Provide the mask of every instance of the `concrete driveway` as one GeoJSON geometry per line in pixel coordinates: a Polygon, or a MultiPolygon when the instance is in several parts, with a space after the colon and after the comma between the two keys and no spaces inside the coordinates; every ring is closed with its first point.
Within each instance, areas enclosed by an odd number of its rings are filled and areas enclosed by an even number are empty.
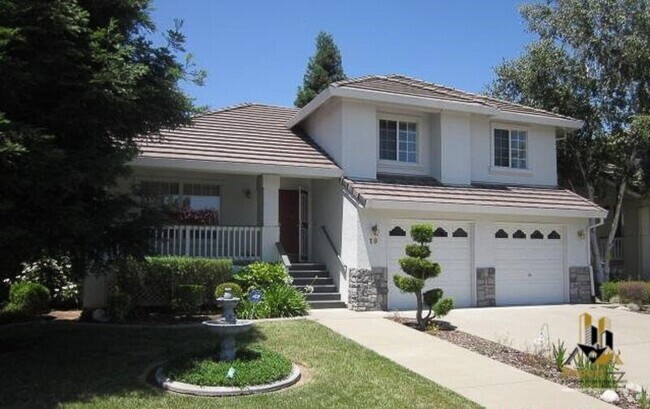
{"type": "Polygon", "coordinates": [[[650,389],[650,316],[628,311],[593,305],[556,305],[548,306],[504,307],[461,309],[453,310],[445,319],[462,331],[501,343],[523,351],[534,351],[535,341],[542,333],[546,337],[546,326],[551,341],[563,340],[570,352],[579,340],[579,315],[588,311],[596,320],[604,315],[610,318],[614,337],[614,348],[620,351],[623,364],[620,369],[626,372],[624,379],[641,385],[650,389]]]}

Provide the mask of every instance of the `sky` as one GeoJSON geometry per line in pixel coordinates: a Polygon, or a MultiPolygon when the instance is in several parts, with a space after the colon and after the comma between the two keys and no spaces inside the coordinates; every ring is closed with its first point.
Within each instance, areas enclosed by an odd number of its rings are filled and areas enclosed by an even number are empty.
{"type": "Polygon", "coordinates": [[[173,27],[175,18],[183,20],[183,31],[187,38],[186,50],[193,54],[195,62],[209,73],[204,86],[182,85],[187,93],[196,99],[196,104],[216,108],[247,102],[292,106],[310,56],[315,53],[315,36],[322,30],[332,34],[341,51],[344,69],[348,77],[376,74],[401,74],[472,92],[481,92],[494,77],[494,68],[504,60],[516,58],[534,38],[527,30],[517,8],[524,0],[432,0],[426,1],[404,0],[328,0],[324,1],[298,0],[154,0],[152,16],[159,31],[173,27]]]}

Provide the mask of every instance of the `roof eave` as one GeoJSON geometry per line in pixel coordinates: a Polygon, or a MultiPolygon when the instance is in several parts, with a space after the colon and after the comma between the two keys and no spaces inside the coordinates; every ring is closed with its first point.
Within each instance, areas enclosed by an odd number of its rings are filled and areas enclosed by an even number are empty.
{"type": "Polygon", "coordinates": [[[607,211],[603,209],[583,210],[557,209],[550,209],[530,207],[521,208],[513,207],[474,205],[444,204],[432,202],[419,202],[404,200],[372,199],[365,199],[365,207],[374,209],[393,210],[431,211],[449,212],[471,214],[495,214],[512,215],[545,216],[575,218],[605,218],[607,215],[607,211]]]}
{"type": "Polygon", "coordinates": [[[140,156],[128,164],[132,166],[143,168],[160,168],[193,171],[221,172],[226,173],[249,174],[259,175],[260,174],[273,174],[283,176],[317,178],[338,178],[342,176],[342,169],[335,167],[317,167],[286,165],[256,164],[252,163],[225,162],[209,160],[158,158],[153,158],[140,156]]]}
{"type": "Polygon", "coordinates": [[[314,112],[314,111],[328,100],[332,95],[332,91],[333,87],[330,86],[326,89],[320,93],[312,100],[306,105],[294,116],[287,122],[286,126],[290,129],[292,128],[301,122],[314,112]]]}
{"type": "Polygon", "coordinates": [[[477,103],[467,103],[410,95],[405,95],[379,91],[330,86],[299,111],[296,115],[287,122],[287,127],[292,128],[304,120],[328,100],[333,97],[348,98],[372,102],[397,104],[437,110],[449,110],[489,116],[497,120],[519,122],[558,127],[571,130],[580,129],[585,122],[575,119],[555,118],[546,116],[529,114],[505,112],[496,108],[487,106],[477,103]]]}
{"type": "Polygon", "coordinates": [[[585,121],[574,119],[556,118],[539,115],[507,112],[499,111],[499,113],[493,116],[492,119],[502,121],[522,122],[540,125],[554,126],[568,130],[577,130],[583,127],[585,121]]]}

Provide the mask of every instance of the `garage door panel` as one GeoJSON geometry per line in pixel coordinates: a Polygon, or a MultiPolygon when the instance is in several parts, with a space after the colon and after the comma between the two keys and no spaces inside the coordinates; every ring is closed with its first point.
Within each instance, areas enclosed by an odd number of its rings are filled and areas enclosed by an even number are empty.
{"type": "MultiPolygon", "coordinates": [[[[426,223],[433,224],[436,228],[441,227],[447,232],[448,237],[434,237],[429,246],[432,251],[431,260],[440,264],[441,268],[441,273],[438,277],[428,280],[424,291],[435,288],[442,288],[446,297],[452,297],[457,307],[471,306],[471,266],[470,241],[468,237],[453,237],[453,232],[460,227],[469,234],[470,229],[468,223],[443,223],[428,221],[398,221],[391,228],[398,225],[408,233],[412,224],[419,223],[426,223]]],[[[400,270],[399,259],[405,256],[404,247],[408,244],[413,243],[410,237],[389,237],[389,253],[388,257],[389,277],[389,309],[415,309],[416,300],[413,294],[404,294],[393,284],[393,275],[398,274],[405,274],[400,270]]]]}
{"type": "Polygon", "coordinates": [[[497,305],[534,304],[558,303],[565,301],[564,288],[565,277],[564,268],[564,249],[561,226],[534,225],[530,226],[504,225],[497,225],[494,232],[501,229],[507,233],[509,238],[495,238],[496,298],[497,305]],[[526,234],[526,238],[511,238],[519,229],[526,234]],[[533,237],[540,237],[540,233],[544,236],[540,239],[530,237],[535,232],[539,232],[533,237]],[[560,237],[555,239],[548,237],[552,232],[556,233],[551,237],[560,237]]]}

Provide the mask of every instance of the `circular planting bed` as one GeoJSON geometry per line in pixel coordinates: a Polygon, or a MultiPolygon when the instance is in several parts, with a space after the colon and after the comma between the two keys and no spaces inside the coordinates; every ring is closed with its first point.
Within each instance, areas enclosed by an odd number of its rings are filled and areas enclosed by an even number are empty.
{"type": "Polygon", "coordinates": [[[157,383],[165,389],[175,392],[187,394],[207,396],[228,396],[261,393],[278,390],[295,384],[300,378],[300,372],[297,366],[280,354],[255,345],[255,347],[238,349],[235,361],[228,362],[216,360],[214,356],[207,356],[188,358],[180,358],[170,361],[157,369],[155,376],[157,383]]]}

